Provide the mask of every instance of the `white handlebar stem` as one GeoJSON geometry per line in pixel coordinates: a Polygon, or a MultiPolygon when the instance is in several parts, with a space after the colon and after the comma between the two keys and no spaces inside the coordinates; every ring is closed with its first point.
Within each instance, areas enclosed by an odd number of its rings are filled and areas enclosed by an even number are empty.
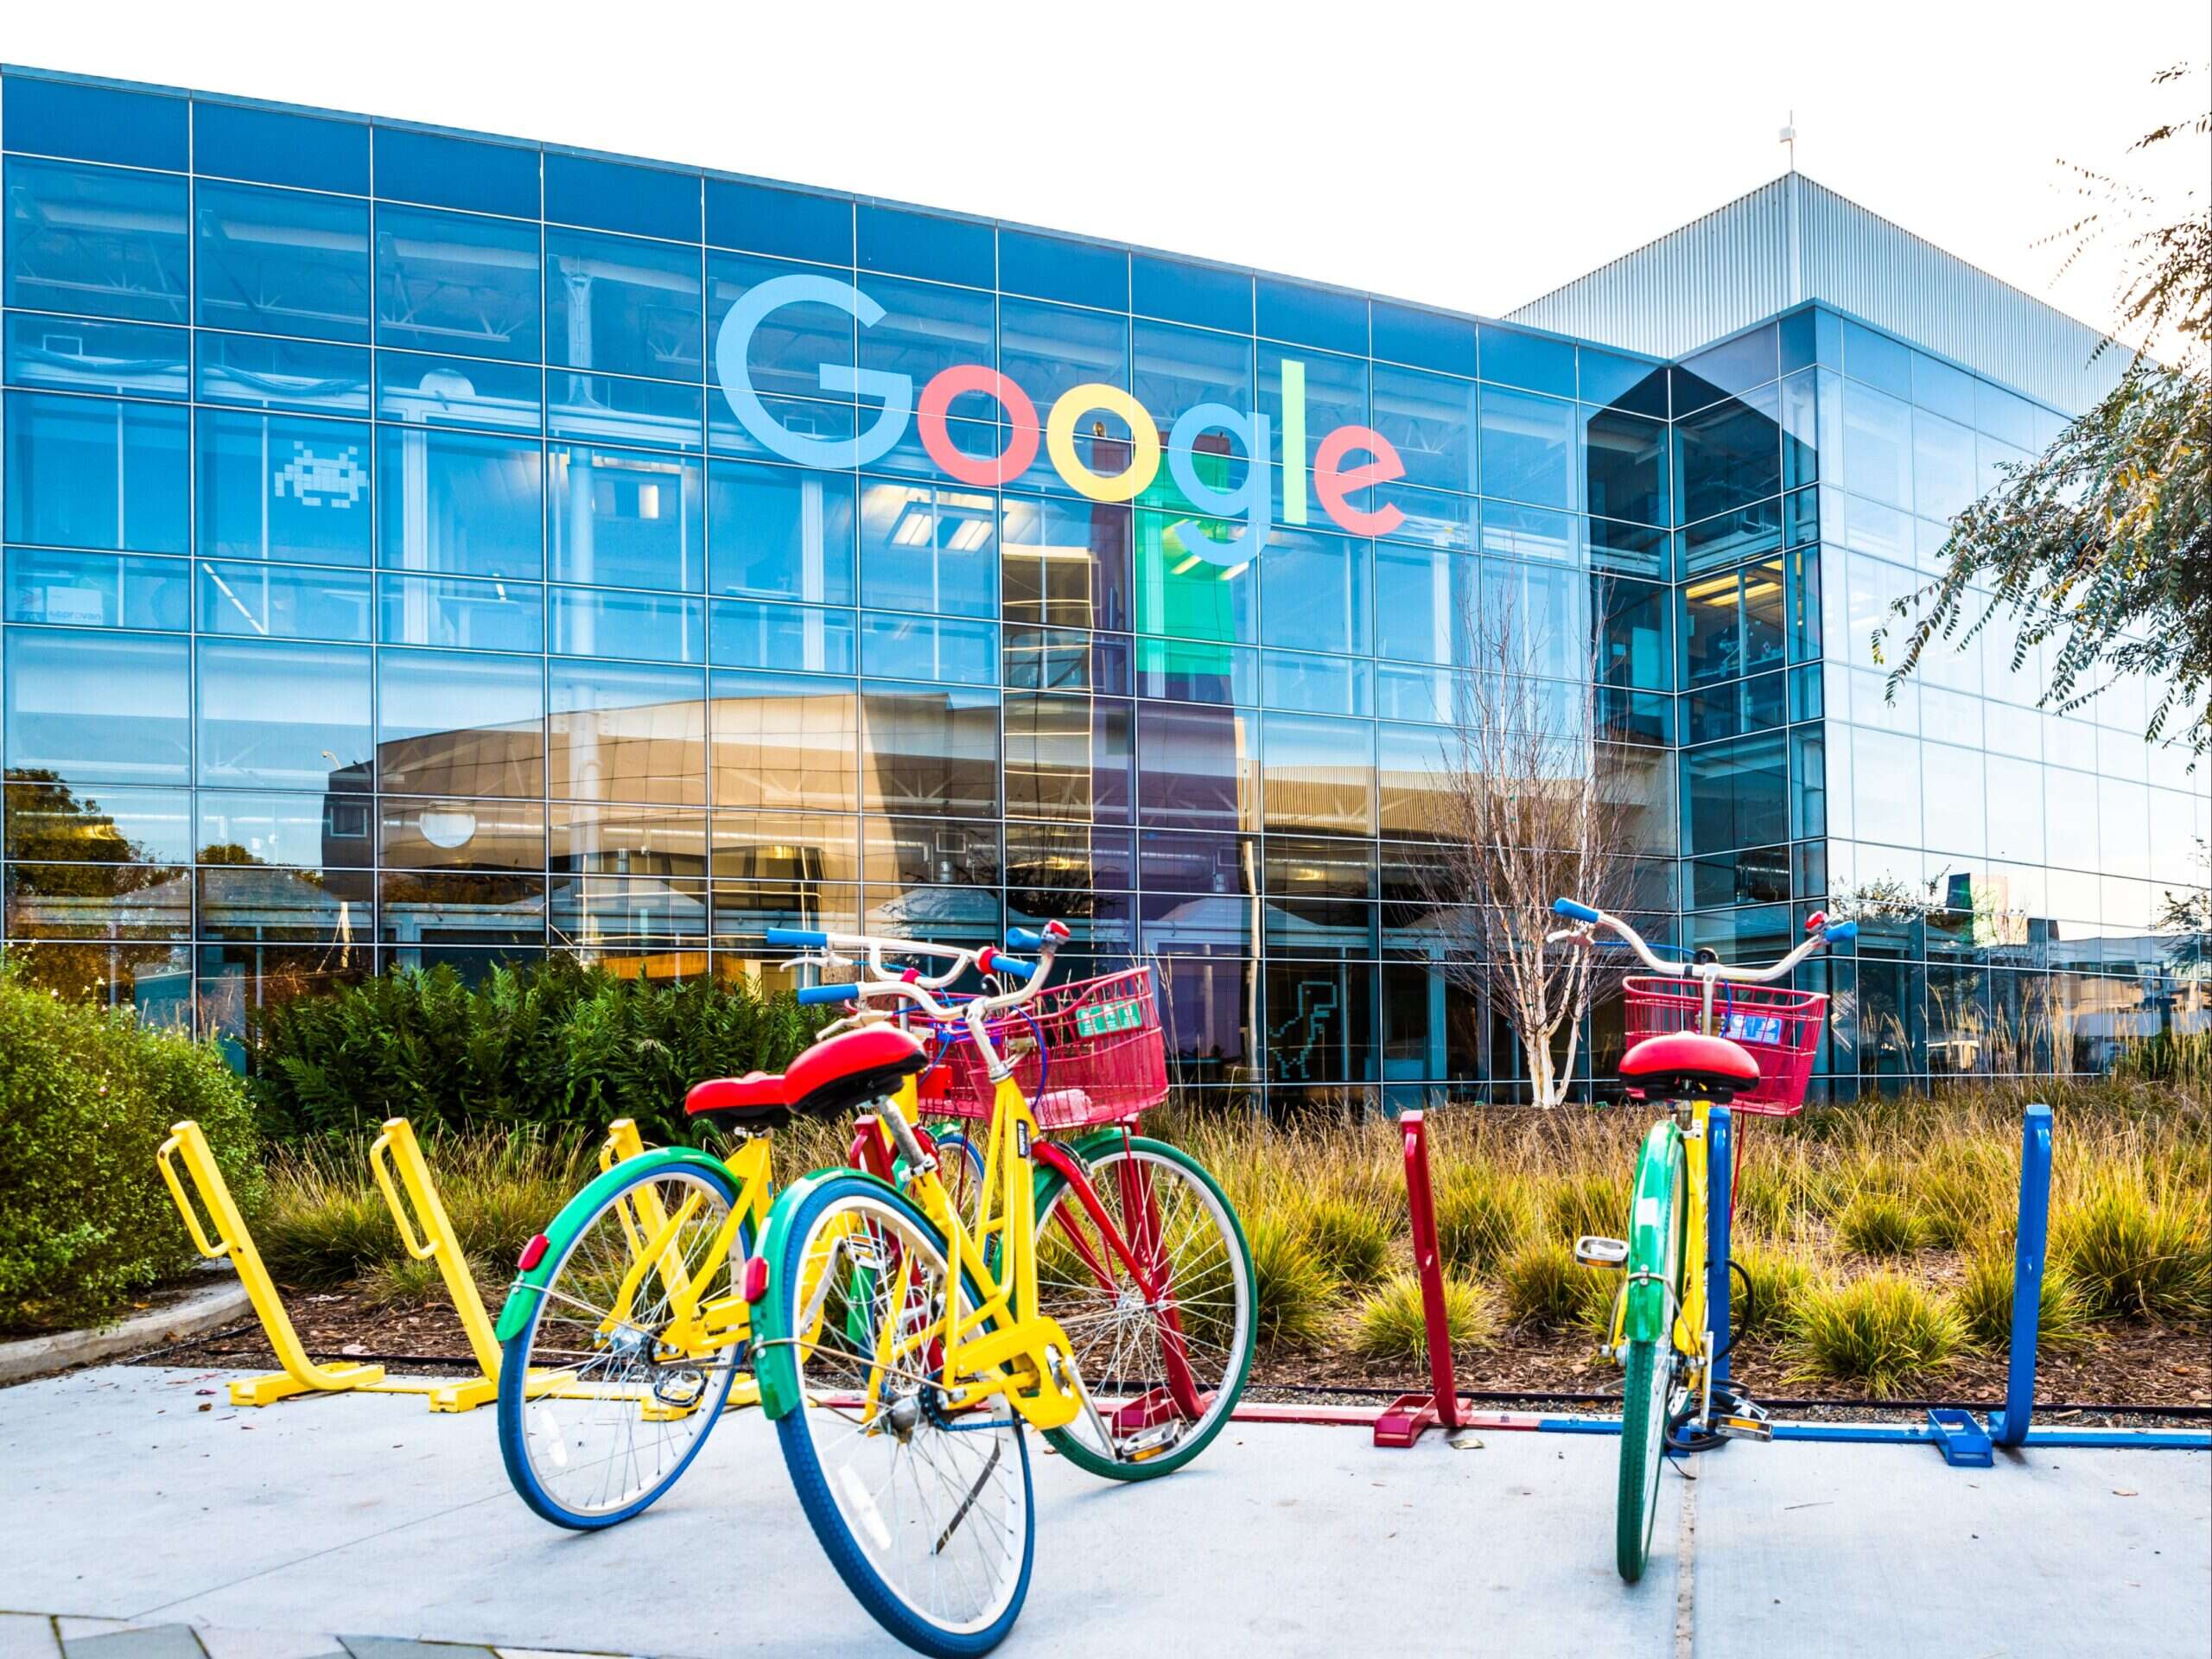
{"type": "Polygon", "coordinates": [[[1767,982],[1783,977],[1825,942],[1825,934],[1816,931],[1782,959],[1764,968],[1732,967],[1719,963],[1666,963],[1658,959],[1636,930],[1620,918],[1600,911],[1598,921],[1589,925],[1608,927],[1622,938],[1648,968],[1660,976],[1741,983],[1767,982]]]}

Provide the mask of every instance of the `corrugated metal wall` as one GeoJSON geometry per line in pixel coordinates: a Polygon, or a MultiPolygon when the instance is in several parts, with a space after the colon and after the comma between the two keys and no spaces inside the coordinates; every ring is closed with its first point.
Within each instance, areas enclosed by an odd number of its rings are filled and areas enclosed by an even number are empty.
{"type": "Polygon", "coordinates": [[[2115,350],[2090,363],[2098,332],[1801,175],[1789,174],[1507,315],[1512,320],[1672,359],[1808,299],[1820,299],[2070,413],[2086,407],[2115,383],[2126,359],[2115,350]]]}

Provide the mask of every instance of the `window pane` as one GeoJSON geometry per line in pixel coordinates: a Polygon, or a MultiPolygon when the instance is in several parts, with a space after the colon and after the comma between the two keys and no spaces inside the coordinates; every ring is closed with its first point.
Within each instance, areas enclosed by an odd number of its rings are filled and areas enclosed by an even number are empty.
{"type": "Polygon", "coordinates": [[[704,447],[702,390],[696,385],[569,372],[547,374],[548,428],[552,436],[622,444],[649,445],[696,452],[704,447]]]}
{"type": "Polygon", "coordinates": [[[984,685],[996,684],[999,668],[999,632],[994,623],[865,612],[860,617],[861,671],[868,675],[984,685]]]}
{"type": "Polygon", "coordinates": [[[1135,514],[1134,563],[1136,576],[1136,619],[1141,631],[1215,643],[1257,642],[1259,569],[1277,556],[1272,551],[1258,561],[1230,556],[1229,525],[1147,511],[1135,514]]]}
{"type": "Polygon", "coordinates": [[[384,427],[378,429],[378,536],[383,564],[409,569],[538,579],[543,571],[542,480],[543,452],[537,444],[487,436],[384,427]]]}
{"type": "Polygon", "coordinates": [[[1561,509],[1573,506],[1575,406],[1554,399],[1486,386],[1480,392],[1480,488],[1485,495],[1561,509]]]}
{"type": "Polygon", "coordinates": [[[539,361],[542,335],[539,232],[536,226],[462,214],[379,206],[376,219],[378,343],[531,362],[539,361]]]}
{"type": "Polygon", "coordinates": [[[376,353],[377,411],[381,419],[434,427],[475,427],[537,434],[543,428],[543,373],[538,368],[442,355],[383,350],[376,353]]]}
{"type": "MultiPolygon", "coordinates": [[[[849,313],[827,304],[811,302],[782,306],[768,315],[753,334],[746,365],[755,389],[760,393],[851,403],[851,393],[826,391],[820,374],[825,365],[849,368],[855,365],[855,320],[849,313]]],[[[728,312],[756,285],[786,275],[815,274],[814,268],[768,259],[709,252],[708,258],[708,338],[714,340],[728,312]]],[[[734,419],[723,398],[713,399],[710,415],[718,444],[725,428],[734,433],[734,419]]]]}
{"type": "Polygon", "coordinates": [[[101,787],[96,793],[80,793],[64,783],[24,780],[5,785],[5,856],[41,862],[148,865],[189,862],[193,854],[192,797],[189,791],[101,787]]]}
{"type": "Polygon", "coordinates": [[[189,627],[188,565],[181,561],[93,553],[76,554],[11,549],[6,554],[5,615],[9,621],[180,631],[189,627]]]}
{"type": "Polygon", "coordinates": [[[15,392],[6,395],[5,531],[10,541],[157,552],[188,552],[188,413],[181,407],[15,392]]]}
{"type": "MultiPolygon", "coordinates": [[[[13,862],[6,868],[5,925],[10,939],[154,940],[189,938],[192,926],[191,875],[189,870],[13,862]]],[[[49,959],[45,964],[49,983],[73,977],[62,964],[49,959]]],[[[96,977],[105,965],[83,964],[92,971],[82,976],[87,990],[98,996],[96,977]]]]}
{"type": "Polygon", "coordinates": [[[862,689],[861,754],[862,804],[868,810],[936,812],[958,817],[995,817],[999,811],[999,698],[995,690],[907,687],[868,683],[862,689]]]}
{"type": "Polygon", "coordinates": [[[573,582],[698,592],[705,586],[704,481],[700,461],[634,452],[557,444],[550,450],[549,512],[553,579],[573,582]]]}
{"type": "MultiPolygon", "coordinates": [[[[918,389],[944,369],[963,364],[993,363],[995,302],[992,295],[961,289],[873,277],[865,285],[868,296],[884,308],[883,317],[858,333],[858,361],[863,369],[906,375],[918,389]]],[[[956,415],[996,419],[996,405],[965,396],[951,405],[956,415]]]]}
{"type": "Polygon", "coordinates": [[[1969,429],[1920,410],[1913,416],[1915,508],[1923,518],[1947,521],[1968,505],[1978,495],[1974,436],[1969,429]]]}
{"type": "Polygon", "coordinates": [[[709,499],[711,592],[849,604],[854,595],[855,495],[852,478],[810,469],[717,461],[709,467],[709,499]]]}
{"type": "Polygon", "coordinates": [[[186,322],[189,261],[186,179],[10,156],[6,161],[5,302],[6,306],[177,323],[186,322]]]}
{"type": "Polygon", "coordinates": [[[208,555],[350,565],[368,565],[373,533],[368,426],[359,424],[211,410],[200,413],[198,431],[200,553],[208,555]]]}
{"type": "Polygon", "coordinates": [[[1849,489],[1889,505],[1910,509],[1912,504],[1910,412],[1908,405],[1849,379],[1843,385],[1843,480],[1849,489]]]}
{"type": "Polygon", "coordinates": [[[715,601],[710,602],[709,658],[721,666],[849,674],[857,666],[854,612],[749,601],[715,601]]]}
{"type": "Polygon", "coordinates": [[[550,793],[560,798],[672,805],[705,804],[705,681],[702,671],[556,660],[549,667],[550,793]]]}
{"type": "Polygon", "coordinates": [[[1132,711],[1128,702],[1090,697],[1009,693],[1005,708],[1007,810],[1025,817],[1126,823],[1129,819],[1134,791],[1132,711]]]}
{"type": "Polygon", "coordinates": [[[1284,427],[1283,364],[1287,358],[1302,365],[1306,394],[1306,461],[1310,461],[1323,440],[1338,425],[1370,425],[1368,387],[1370,367],[1365,361],[1313,351],[1261,345],[1257,352],[1262,410],[1269,417],[1274,458],[1280,466],[1290,464],[1282,449],[1284,427]]]}
{"type": "Polygon", "coordinates": [[[546,232],[548,363],[620,374],[699,381],[703,373],[701,254],[697,249],[561,230],[546,232]]]}
{"type": "Polygon", "coordinates": [[[1243,709],[1147,702],[1140,706],[1138,729],[1140,821],[1147,825],[1179,829],[1230,830],[1259,828],[1256,713],[1243,709]]]}
{"type": "Polygon", "coordinates": [[[364,200],[200,181],[196,198],[196,321],[202,326],[364,343],[369,339],[368,206],[364,200]]]}
{"type": "Polygon", "coordinates": [[[540,876],[387,872],[379,878],[378,938],[391,944],[417,944],[426,941],[485,946],[543,944],[545,936],[545,880],[540,876]]]}
{"type": "Polygon", "coordinates": [[[557,652],[634,658],[674,663],[704,663],[705,658],[703,603],[700,599],[645,593],[604,591],[555,587],[548,589],[552,649],[557,652]]]}
{"type": "Polygon", "coordinates": [[[1312,650],[1366,652],[1370,648],[1370,561],[1373,544],[1339,537],[1278,531],[1260,563],[1264,643],[1312,650]]]}
{"type": "Polygon", "coordinates": [[[1187,410],[1205,402],[1219,403],[1238,411],[1253,408],[1255,383],[1252,342],[1248,339],[1140,320],[1134,325],[1135,396],[1166,430],[1187,410]]]}
{"type": "Polygon", "coordinates": [[[284,793],[204,789],[197,792],[200,861],[368,868],[375,864],[371,800],[321,792],[284,793]]]}
{"type": "Polygon", "coordinates": [[[1264,750],[1266,822],[1269,830],[1290,828],[1370,836],[1375,835],[1374,728],[1367,722],[1284,714],[1268,715],[1264,750]]]}
{"type": "Polygon", "coordinates": [[[366,349],[317,342],[200,332],[194,335],[197,357],[196,394],[201,400],[270,409],[289,409],[314,412],[366,414],[369,410],[370,353],[366,349]]]}
{"type": "Polygon", "coordinates": [[[379,654],[378,684],[378,757],[381,787],[399,792],[467,796],[541,797],[544,794],[543,667],[538,660],[441,652],[386,650],[379,654]]]}
{"type": "Polygon", "coordinates": [[[206,785],[365,791],[371,785],[370,661],[365,649],[201,639],[197,652],[199,781],[206,785]]]}
{"type": "Polygon", "coordinates": [[[992,617],[998,613],[997,497],[988,493],[865,480],[861,502],[861,598],[868,605],[942,614],[992,617]]]}
{"type": "Polygon", "coordinates": [[[140,324],[58,318],[21,312],[6,319],[5,378],[10,385],[41,389],[111,393],[137,397],[181,398],[188,395],[188,334],[186,331],[140,324]]]}
{"type": "Polygon", "coordinates": [[[1129,567],[1130,510],[1123,505],[1071,501],[1052,498],[1009,495],[1004,498],[1001,542],[1003,613],[1007,620],[1056,626],[1120,630],[1130,626],[1131,604],[1129,567]]]}
{"type": "Polygon", "coordinates": [[[204,632],[367,642],[371,638],[372,576],[368,573],[247,563],[200,563],[199,626],[204,632]]]}
{"type": "Polygon", "coordinates": [[[378,801],[379,862],[388,868],[505,870],[533,874],[546,868],[547,843],[545,809],[537,803],[404,798],[387,796],[378,801]]]}
{"type": "Polygon", "coordinates": [[[48,771],[72,785],[88,780],[161,783],[188,783],[191,755],[189,647],[186,640],[58,630],[10,628],[5,642],[5,752],[11,777],[48,771]]]}
{"type": "Polygon", "coordinates": [[[1414,485],[1471,493],[1475,488],[1476,387],[1473,382],[1378,365],[1373,371],[1374,428],[1392,442],[1404,464],[1406,479],[1414,485]]]}
{"type": "Polygon", "coordinates": [[[379,636],[384,643],[535,652],[544,648],[543,590],[535,585],[452,578],[407,577],[386,574],[378,577],[379,636]]]}
{"type": "Polygon", "coordinates": [[[849,682],[824,681],[796,675],[717,671],[713,676],[709,715],[715,806],[728,806],[850,812],[857,809],[856,757],[859,747],[858,693],[849,682]]]}
{"type": "Polygon", "coordinates": [[[1129,384],[1129,323],[1124,318],[1007,297],[999,304],[999,369],[1026,391],[1043,417],[1061,395],[1082,384],[1096,383],[1125,389],[1129,384]]]}
{"type": "Polygon", "coordinates": [[[1610,518],[1662,525],[1670,523],[1669,478],[1667,429],[1663,423],[1643,420],[1629,414],[1586,409],[1583,412],[1583,448],[1586,511],[1610,518]]]}

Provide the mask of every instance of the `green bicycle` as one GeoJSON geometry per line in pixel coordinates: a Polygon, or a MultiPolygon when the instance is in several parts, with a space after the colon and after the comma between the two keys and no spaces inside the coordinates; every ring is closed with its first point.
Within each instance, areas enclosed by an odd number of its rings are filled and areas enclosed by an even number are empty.
{"type": "Polygon", "coordinates": [[[1773,1115],[1792,1114],[1802,1105],[1827,1001],[1821,993],[1752,988],[1784,977],[1822,944],[1853,938],[1857,926],[1811,916],[1805,943],[1766,969],[1730,968],[1707,950],[1688,963],[1662,963],[1632,926],[1611,915],[1562,897],[1553,910],[1578,925],[1556,936],[1589,945],[1599,926],[1618,933],[1654,976],[1625,982],[1629,1046],[1619,1071],[1632,1096],[1666,1105],[1668,1111],[1646,1134],[1637,1160],[1625,1238],[1582,1236],[1573,1249],[1579,1263],[1624,1273],[1611,1316],[1608,1347],[1624,1366],[1616,1546],[1618,1570],[1629,1583],[1639,1580],[1647,1565],[1661,1474],[1670,1444],[1692,1450],[1730,1438],[1770,1440],[1765,1412],[1735,1386],[1713,1381],[1716,1356],[1707,1302],[1709,1114],[1715,1104],[1773,1115]]]}

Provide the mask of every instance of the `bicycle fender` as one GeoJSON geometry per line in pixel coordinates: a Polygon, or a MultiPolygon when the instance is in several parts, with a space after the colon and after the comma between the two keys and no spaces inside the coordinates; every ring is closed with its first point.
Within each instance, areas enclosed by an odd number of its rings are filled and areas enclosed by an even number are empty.
{"type": "Polygon", "coordinates": [[[1674,1197],[1682,1155],[1679,1128],[1670,1120],[1655,1123],[1646,1135],[1639,1156],[1629,1220],[1626,1272],[1630,1276],[1625,1293],[1622,1336],[1627,1341],[1669,1341],[1672,1311],[1664,1277],[1668,1271],[1670,1242],[1679,1222],[1674,1212],[1674,1197]]]}
{"type": "Polygon", "coordinates": [[[804,1404],[785,1311],[796,1300],[797,1287],[788,1297],[781,1281],[792,1226],[813,1193],[830,1180],[868,1181],[897,1197],[899,1189],[871,1173],[842,1166],[815,1171],[780,1192],[770,1211],[757,1249],[766,1264],[766,1289],[751,1311],[754,1337],[752,1361],[762,1411],[770,1421],[780,1421],[804,1404]]]}
{"type": "Polygon", "coordinates": [[[727,1186],[734,1188],[734,1179],[723,1161],[696,1147],[672,1147],[651,1149],[611,1166],[569,1201],[543,1231],[549,1245],[533,1267],[515,1275],[496,1324],[495,1337],[503,1346],[523,1330],[552,1274],[587,1220],[601,1208],[613,1189],[634,1179],[640,1169],[691,1164],[712,1172],[727,1186]]]}

